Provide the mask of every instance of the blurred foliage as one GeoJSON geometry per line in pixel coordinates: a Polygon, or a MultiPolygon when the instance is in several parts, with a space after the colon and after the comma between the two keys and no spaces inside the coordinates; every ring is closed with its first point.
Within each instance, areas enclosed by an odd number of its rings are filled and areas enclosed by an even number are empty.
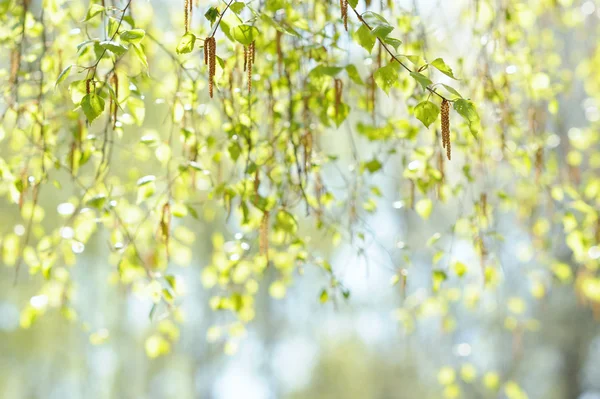
{"type": "MultiPolygon", "coordinates": [[[[315,302],[337,306],[353,294],[343,281],[344,267],[331,261],[337,245],[345,245],[368,263],[372,245],[382,246],[390,259],[372,262],[391,272],[391,285],[401,300],[392,315],[407,334],[436,319],[439,330],[452,335],[459,327],[459,311],[493,310],[515,342],[542,329],[531,308],[544,305],[554,291],[569,285],[579,302],[600,316],[600,73],[600,45],[591,39],[570,52],[572,43],[600,34],[597,5],[587,0],[477,0],[463,4],[451,37],[433,39],[437,26],[420,15],[417,5],[405,7],[391,1],[345,0],[338,2],[281,0],[210,2],[182,1],[181,11],[161,22],[161,6],[135,0],[72,2],[64,0],[0,0],[0,32],[2,99],[0,106],[0,188],[6,220],[0,232],[1,262],[13,272],[15,285],[26,292],[29,300],[21,304],[20,327],[29,329],[50,311],[83,328],[93,346],[106,343],[114,332],[90,324],[78,310],[78,299],[86,295],[76,284],[74,264],[91,247],[102,253],[103,266],[111,271],[106,281],[153,304],[148,315],[156,327],[145,339],[145,352],[152,359],[169,353],[179,340],[186,314],[182,307],[189,282],[177,271],[196,262],[194,250],[201,244],[204,256],[197,275],[209,296],[206,304],[219,315],[205,337],[234,355],[257,314],[261,291],[275,300],[284,299],[303,273],[319,273],[315,302]],[[379,243],[382,234],[368,221],[384,210],[399,209],[419,218],[416,226],[436,226],[430,236],[379,243]],[[513,265],[501,257],[511,222],[515,240],[523,240],[513,265]],[[497,292],[516,282],[528,285],[529,295],[509,293],[507,301],[492,302],[497,292]],[[429,267],[423,280],[417,267],[426,255],[429,267]],[[456,41],[470,49],[463,57],[455,56],[456,41]],[[573,107],[574,96],[584,97],[581,107],[573,107]]],[[[508,399],[528,398],[514,375],[463,364],[439,369],[437,394],[424,388],[420,397],[462,397],[466,385],[478,384],[482,392],[501,390],[508,399]]],[[[389,397],[393,388],[361,386],[354,374],[344,378],[357,383],[338,390],[327,383],[327,374],[334,365],[324,365],[319,397],[340,396],[389,397]]],[[[348,344],[341,351],[360,363],[360,349],[348,344]]]]}

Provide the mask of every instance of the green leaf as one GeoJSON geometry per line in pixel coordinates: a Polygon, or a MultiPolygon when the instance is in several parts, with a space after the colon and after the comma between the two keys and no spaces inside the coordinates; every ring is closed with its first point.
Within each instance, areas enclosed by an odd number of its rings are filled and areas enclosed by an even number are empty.
{"type": "Polygon", "coordinates": [[[68,66],[62,70],[57,79],[55,85],[55,87],[59,85],[62,82],[69,76],[72,65],[70,65],[68,66]]]}
{"type": "Polygon", "coordinates": [[[451,68],[445,63],[443,59],[439,58],[436,59],[429,64],[434,67],[444,74],[452,78],[453,79],[457,80],[457,79],[453,74],[453,72],[451,68]]]}
{"type": "Polygon", "coordinates": [[[350,64],[346,66],[346,71],[348,75],[349,78],[355,83],[361,85],[363,84],[363,80],[362,80],[358,71],[355,65],[351,64],[350,64]]]}
{"type": "Polygon", "coordinates": [[[435,270],[432,272],[432,276],[433,290],[435,292],[439,291],[439,289],[442,283],[447,280],[447,273],[442,270],[435,270]]]}
{"type": "Polygon", "coordinates": [[[90,124],[99,116],[104,112],[105,102],[103,98],[93,93],[85,95],[81,101],[81,106],[87,119],[90,124]]]}
{"type": "Polygon", "coordinates": [[[392,32],[394,28],[391,26],[387,24],[377,24],[371,31],[372,35],[381,39],[385,38],[392,32]]]}
{"type": "Polygon", "coordinates": [[[440,111],[439,107],[435,104],[429,101],[423,101],[416,106],[414,110],[415,116],[426,126],[424,127],[429,127],[432,123],[436,121],[440,111]]]}
{"type": "Polygon", "coordinates": [[[142,46],[139,44],[133,44],[133,52],[136,57],[142,64],[147,70],[148,68],[148,63],[147,58],[142,46]]]}
{"type": "Polygon", "coordinates": [[[386,38],[383,38],[384,43],[385,43],[392,46],[397,51],[399,46],[402,44],[402,41],[398,39],[389,37],[384,37],[386,38]]]}
{"type": "Polygon", "coordinates": [[[102,6],[98,4],[91,4],[86,14],[86,16],[83,22],[86,22],[90,20],[97,15],[101,13],[106,9],[102,6]]]}
{"type": "Polygon", "coordinates": [[[359,45],[370,53],[372,50],[377,39],[372,35],[370,30],[363,24],[356,31],[354,35],[355,39],[359,45]]]}
{"type": "Polygon", "coordinates": [[[107,199],[105,195],[104,194],[100,194],[93,197],[86,201],[86,205],[90,207],[98,209],[102,209],[107,199]]]}
{"type": "Polygon", "coordinates": [[[210,7],[205,14],[205,18],[211,23],[211,25],[215,23],[215,22],[219,16],[220,15],[218,9],[214,7],[210,7]]]}
{"type": "Polygon", "coordinates": [[[294,216],[290,213],[281,209],[276,215],[274,229],[282,231],[294,235],[295,235],[298,229],[298,225],[296,220],[294,216]]]}
{"type": "Polygon", "coordinates": [[[415,208],[416,212],[424,219],[427,220],[431,214],[433,206],[431,199],[427,198],[423,198],[416,203],[415,208]]]}
{"type": "Polygon", "coordinates": [[[196,37],[193,33],[189,32],[188,32],[184,34],[180,40],[179,44],[177,45],[176,52],[178,54],[186,54],[192,52],[193,49],[195,44],[196,38],[196,37]]]}
{"type": "Polygon", "coordinates": [[[375,158],[367,162],[363,163],[364,168],[370,172],[371,174],[376,172],[380,170],[383,166],[380,161],[375,158]]]}
{"type": "Polygon", "coordinates": [[[452,87],[448,85],[444,84],[441,85],[446,89],[446,90],[452,94],[457,96],[458,97],[462,98],[462,95],[456,90],[452,87]]]}
{"type": "Polygon", "coordinates": [[[255,27],[249,25],[241,24],[232,29],[232,35],[235,40],[244,45],[248,45],[257,39],[259,34],[259,30],[255,27]]]}
{"type": "Polygon", "coordinates": [[[104,41],[99,43],[100,47],[107,50],[111,51],[114,54],[118,56],[123,55],[128,49],[127,47],[121,44],[114,41],[104,41]]]}
{"type": "Polygon", "coordinates": [[[358,3],[358,0],[348,0],[348,4],[353,8],[357,7],[358,3]]]}
{"type": "Polygon", "coordinates": [[[474,104],[471,101],[463,99],[459,99],[454,102],[454,109],[467,121],[470,130],[473,135],[476,139],[480,128],[480,119],[474,104]]]}
{"type": "Polygon", "coordinates": [[[467,273],[468,269],[467,265],[464,264],[464,263],[457,261],[453,263],[453,269],[457,276],[460,277],[467,273]]]}
{"type": "Polygon", "coordinates": [[[120,34],[120,38],[124,41],[134,44],[136,44],[140,43],[145,36],[145,31],[142,29],[134,29],[130,30],[126,30],[120,34]]]}
{"type": "Polygon", "coordinates": [[[231,4],[230,8],[234,13],[238,14],[245,8],[245,4],[242,2],[238,1],[231,4]]]}
{"type": "Polygon", "coordinates": [[[320,294],[319,299],[322,304],[326,303],[327,302],[329,297],[326,289],[323,289],[320,294]]]}
{"type": "Polygon", "coordinates": [[[397,68],[394,64],[390,64],[381,68],[380,68],[375,72],[374,76],[376,84],[387,94],[389,95],[389,91],[392,86],[396,83],[398,78],[398,73],[397,68]]]}
{"type": "Polygon", "coordinates": [[[146,176],[139,178],[136,183],[138,187],[155,182],[156,180],[156,176],[152,175],[146,175],[146,176]]]}
{"type": "Polygon", "coordinates": [[[428,86],[432,84],[432,81],[424,75],[418,72],[411,72],[410,75],[424,88],[422,89],[427,89],[428,86]]]}
{"type": "Polygon", "coordinates": [[[109,17],[108,20],[108,37],[113,37],[119,28],[119,20],[113,17],[109,17]]]}
{"type": "Polygon", "coordinates": [[[383,24],[390,25],[388,21],[381,15],[371,11],[367,11],[362,14],[363,17],[370,26],[375,26],[381,24],[383,24]]]}

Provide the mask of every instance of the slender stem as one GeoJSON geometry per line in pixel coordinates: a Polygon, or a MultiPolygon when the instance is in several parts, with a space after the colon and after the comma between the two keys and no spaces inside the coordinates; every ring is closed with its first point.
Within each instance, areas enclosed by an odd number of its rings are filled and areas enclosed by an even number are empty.
{"type": "MultiPolygon", "coordinates": [[[[112,36],[111,35],[110,41],[113,41],[116,36],[117,35],[124,18],[126,12],[130,6],[132,2],[132,0],[128,0],[127,4],[123,10],[116,29],[112,36]]],[[[95,64],[88,68],[93,70],[93,72],[91,78],[89,78],[93,80],[96,74],[97,68],[100,62],[103,58],[107,51],[107,48],[104,48],[104,49],[100,56],[95,63],[95,64]]]]}
{"type": "MultiPolygon", "coordinates": [[[[407,71],[411,73],[415,72],[411,69],[404,63],[395,55],[381,38],[377,37],[377,39],[381,45],[392,58],[395,61],[400,65],[407,71]]],[[[371,26],[367,23],[359,12],[353,7],[351,7],[360,22],[372,32],[371,26]]],[[[453,102],[453,100],[448,99],[442,95],[435,90],[428,86],[426,88],[431,94],[435,94],[442,99],[449,102],[453,102]]]]}
{"type": "Polygon", "coordinates": [[[230,0],[221,14],[210,36],[208,37],[214,37],[219,26],[222,20],[222,19],[226,12],[234,1],[235,0],[230,0]]]}

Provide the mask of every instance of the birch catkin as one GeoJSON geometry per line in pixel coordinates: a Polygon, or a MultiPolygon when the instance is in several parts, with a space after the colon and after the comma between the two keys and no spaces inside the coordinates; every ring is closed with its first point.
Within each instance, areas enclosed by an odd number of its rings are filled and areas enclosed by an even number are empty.
{"type": "Polygon", "coordinates": [[[335,86],[335,113],[337,117],[339,114],[339,110],[341,102],[342,97],[343,83],[340,79],[336,79],[334,80],[335,86]]]}
{"type": "Polygon", "coordinates": [[[451,153],[450,130],[450,123],[449,116],[450,112],[449,103],[445,98],[441,105],[441,117],[442,137],[443,145],[446,149],[447,156],[448,160],[451,160],[451,153]]]}
{"type": "Polygon", "coordinates": [[[347,32],[348,30],[348,1],[346,0],[340,0],[341,16],[344,23],[344,27],[347,32]]]}
{"type": "Polygon", "coordinates": [[[184,22],[185,32],[187,33],[189,29],[189,20],[190,14],[189,16],[190,6],[191,0],[185,0],[184,5],[184,22]]]}
{"type": "Polygon", "coordinates": [[[255,41],[252,41],[248,47],[244,47],[244,70],[247,71],[248,85],[248,92],[251,92],[252,86],[252,67],[255,61],[256,49],[255,41]]]}
{"type": "Polygon", "coordinates": [[[212,99],[213,97],[214,83],[214,79],[216,67],[216,42],[215,38],[211,36],[205,40],[205,62],[207,62],[209,67],[209,94],[212,99]]]}

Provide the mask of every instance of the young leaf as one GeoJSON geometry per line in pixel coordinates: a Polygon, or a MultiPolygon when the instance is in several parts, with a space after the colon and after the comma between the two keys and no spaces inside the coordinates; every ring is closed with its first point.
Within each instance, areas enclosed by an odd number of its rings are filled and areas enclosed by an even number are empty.
{"type": "Polygon", "coordinates": [[[363,24],[357,30],[354,35],[355,39],[358,43],[361,46],[370,53],[371,52],[376,41],[376,38],[372,35],[370,30],[363,24]]]}
{"type": "Polygon", "coordinates": [[[127,47],[121,44],[114,41],[104,41],[99,43],[100,47],[107,50],[111,51],[114,54],[118,56],[123,55],[128,49],[127,47]]]}
{"type": "Polygon", "coordinates": [[[398,39],[390,37],[386,37],[382,39],[386,44],[390,45],[397,51],[399,46],[402,44],[402,41],[398,39]]]}
{"type": "Polygon", "coordinates": [[[66,79],[69,75],[72,65],[70,65],[65,68],[61,72],[58,77],[55,84],[55,88],[57,86],[66,79]]]}
{"type": "Polygon", "coordinates": [[[424,75],[418,72],[411,72],[410,75],[424,88],[422,89],[427,89],[428,86],[432,84],[432,81],[424,75]]]}
{"type": "Polygon", "coordinates": [[[205,17],[211,24],[211,25],[215,23],[215,22],[219,16],[220,15],[218,9],[214,7],[212,7],[208,9],[209,10],[205,13],[205,17]]]}
{"type": "Polygon", "coordinates": [[[380,170],[383,166],[380,161],[374,158],[372,160],[363,163],[363,167],[371,173],[371,174],[376,172],[380,170]]]}
{"type": "Polygon", "coordinates": [[[432,200],[428,198],[423,198],[416,203],[415,208],[416,212],[424,219],[427,220],[429,217],[432,211],[433,205],[432,200]]]}
{"type": "Polygon", "coordinates": [[[91,4],[86,14],[86,16],[83,22],[86,22],[90,20],[97,15],[103,12],[106,8],[101,5],[97,4],[91,4]]]}
{"type": "Polygon", "coordinates": [[[476,138],[479,131],[479,127],[480,119],[476,109],[474,105],[471,101],[463,99],[459,99],[454,102],[454,108],[467,122],[472,135],[476,138]]]}
{"type": "Polygon", "coordinates": [[[451,68],[445,63],[443,59],[439,58],[438,58],[433,61],[430,64],[441,72],[450,77],[453,79],[457,80],[457,79],[453,74],[453,72],[451,68]]]}
{"type": "Polygon", "coordinates": [[[397,82],[398,76],[398,72],[394,64],[390,64],[381,68],[380,68],[375,72],[374,76],[376,84],[387,94],[389,95],[389,91],[392,86],[397,82]]]}
{"type": "Polygon", "coordinates": [[[122,40],[133,44],[137,44],[140,43],[145,36],[145,31],[142,29],[133,29],[131,30],[127,30],[121,33],[120,36],[122,40]]]}
{"type": "Polygon", "coordinates": [[[240,1],[237,1],[232,4],[231,4],[230,8],[234,13],[238,14],[244,9],[245,5],[245,3],[240,1]]]}
{"type": "Polygon", "coordinates": [[[193,49],[195,44],[196,38],[196,37],[193,33],[189,32],[188,32],[184,34],[180,40],[179,44],[177,45],[176,52],[178,54],[186,54],[192,52],[193,49]]]}
{"type": "Polygon", "coordinates": [[[373,28],[371,32],[373,36],[383,39],[387,37],[393,30],[394,28],[387,24],[378,24],[373,28]]]}
{"type": "Polygon", "coordinates": [[[457,96],[458,97],[462,98],[462,96],[457,90],[450,86],[445,84],[442,84],[442,86],[452,94],[457,96]]]}
{"type": "Polygon", "coordinates": [[[435,104],[429,101],[423,101],[416,106],[414,110],[415,116],[426,126],[424,127],[429,127],[432,123],[436,121],[440,111],[439,107],[435,104]]]}
{"type": "Polygon", "coordinates": [[[81,106],[87,119],[90,124],[99,116],[104,112],[105,102],[103,98],[93,93],[85,95],[81,101],[81,106]]]}
{"type": "Polygon", "coordinates": [[[142,46],[139,44],[133,44],[133,52],[136,57],[142,64],[147,70],[148,68],[148,63],[147,58],[142,46]]]}
{"type": "Polygon", "coordinates": [[[361,85],[363,84],[363,80],[362,80],[358,71],[355,65],[351,64],[350,64],[346,66],[346,71],[348,75],[349,78],[355,83],[361,85]]]}
{"type": "Polygon", "coordinates": [[[244,45],[248,45],[258,38],[259,31],[256,27],[248,25],[242,24],[232,29],[232,35],[235,40],[244,45]]]}
{"type": "Polygon", "coordinates": [[[447,274],[445,271],[441,270],[433,270],[432,275],[433,291],[435,292],[439,291],[439,289],[442,283],[447,280],[447,274]]]}

